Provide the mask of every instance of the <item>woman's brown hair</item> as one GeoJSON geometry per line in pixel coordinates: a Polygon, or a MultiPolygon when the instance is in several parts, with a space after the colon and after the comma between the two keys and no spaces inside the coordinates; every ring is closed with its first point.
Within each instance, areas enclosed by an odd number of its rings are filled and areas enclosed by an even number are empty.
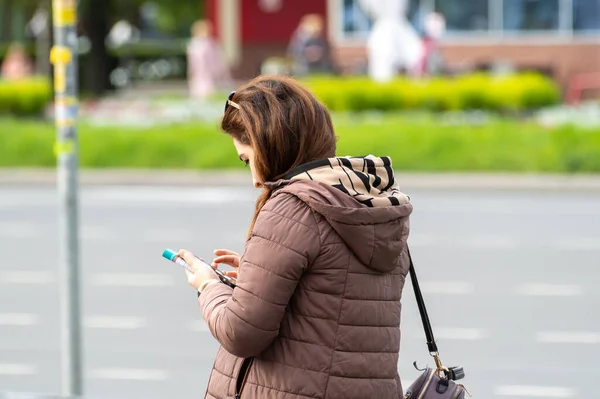
{"type": "MultiPolygon", "coordinates": [[[[241,143],[252,147],[255,153],[254,166],[260,182],[275,182],[296,167],[311,161],[335,156],[336,148],[336,137],[328,110],[305,88],[291,77],[277,76],[262,76],[255,78],[238,89],[231,100],[239,105],[239,109],[232,106],[227,108],[221,123],[221,129],[241,143]]],[[[271,196],[271,190],[263,185],[264,191],[258,199],[250,230],[254,227],[259,212],[271,196]]]]}

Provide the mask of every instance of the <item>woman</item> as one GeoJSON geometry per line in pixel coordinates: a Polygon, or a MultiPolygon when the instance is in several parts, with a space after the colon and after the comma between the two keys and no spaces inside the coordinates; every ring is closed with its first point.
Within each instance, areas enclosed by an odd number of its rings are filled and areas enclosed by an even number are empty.
{"type": "Polygon", "coordinates": [[[211,333],[221,344],[208,385],[207,398],[277,399],[306,398],[385,399],[402,397],[402,389],[397,371],[400,336],[400,299],[409,265],[406,248],[412,206],[395,184],[390,159],[383,157],[335,158],[336,138],[328,111],[305,89],[289,77],[258,77],[229,96],[221,126],[222,130],[231,136],[241,161],[250,167],[255,187],[262,187],[244,252],[240,258],[229,251],[219,251],[213,265],[224,263],[237,267],[237,287],[233,289],[220,282],[212,270],[201,266],[192,254],[184,250],[179,253],[197,272],[188,274],[189,284],[199,291],[199,303],[211,333]]]}
{"type": "Polygon", "coordinates": [[[26,78],[32,75],[33,71],[32,64],[27,55],[25,48],[19,43],[14,43],[9,48],[1,68],[1,78],[8,80],[17,80],[26,78]]]}
{"type": "Polygon", "coordinates": [[[192,27],[192,38],[187,48],[188,70],[188,83],[190,96],[195,99],[201,99],[209,97],[215,90],[218,85],[224,82],[228,82],[230,78],[228,67],[216,41],[212,36],[212,26],[210,22],[206,20],[199,20],[192,27]]]}
{"type": "Polygon", "coordinates": [[[294,67],[296,75],[303,75],[319,73],[332,73],[335,69],[330,46],[324,33],[324,24],[323,17],[317,14],[308,14],[303,17],[298,27],[292,37],[288,49],[288,55],[294,63],[294,67]]]}

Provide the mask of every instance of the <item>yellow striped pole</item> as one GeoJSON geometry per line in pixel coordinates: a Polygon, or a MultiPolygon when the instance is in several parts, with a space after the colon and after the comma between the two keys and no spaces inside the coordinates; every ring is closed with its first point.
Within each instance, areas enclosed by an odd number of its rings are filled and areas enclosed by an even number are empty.
{"type": "Polygon", "coordinates": [[[59,271],[61,312],[60,317],[61,339],[61,396],[65,398],[82,398],[83,392],[80,305],[78,218],[78,149],[77,134],[78,90],[77,77],[78,41],[76,29],[77,17],[77,0],[52,0],[54,39],[54,44],[49,58],[54,67],[56,142],[54,148],[57,159],[57,184],[59,196],[59,271]]]}

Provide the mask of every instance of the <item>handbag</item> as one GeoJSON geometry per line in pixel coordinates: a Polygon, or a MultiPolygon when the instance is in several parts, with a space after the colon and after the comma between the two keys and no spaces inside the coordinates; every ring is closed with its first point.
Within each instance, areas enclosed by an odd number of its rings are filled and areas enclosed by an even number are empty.
{"type": "Polygon", "coordinates": [[[462,367],[444,367],[439,357],[439,353],[425,305],[423,297],[419,286],[410,251],[407,249],[410,265],[410,272],[411,280],[425,333],[428,349],[436,364],[436,369],[428,367],[424,369],[419,369],[416,362],[413,363],[416,369],[424,372],[410,386],[404,395],[404,399],[464,399],[466,395],[471,396],[470,392],[461,384],[455,382],[465,377],[464,371],[462,367]]]}

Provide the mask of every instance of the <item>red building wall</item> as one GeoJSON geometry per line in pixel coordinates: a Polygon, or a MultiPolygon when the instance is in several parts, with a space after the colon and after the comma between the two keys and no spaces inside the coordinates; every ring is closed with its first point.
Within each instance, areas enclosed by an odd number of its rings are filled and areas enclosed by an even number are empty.
{"type": "MultiPolygon", "coordinates": [[[[256,44],[280,44],[288,41],[303,16],[307,14],[318,14],[323,16],[327,25],[327,0],[282,0],[282,8],[275,12],[265,12],[260,5],[260,0],[239,0],[241,17],[241,43],[256,44]]],[[[215,37],[220,38],[219,14],[229,10],[219,10],[222,5],[221,0],[206,0],[205,5],[205,17],[212,22],[215,37]]]]}
{"type": "Polygon", "coordinates": [[[327,0],[283,0],[281,10],[274,12],[266,12],[261,9],[259,0],[241,0],[242,27],[241,32],[243,44],[286,44],[294,31],[297,27],[300,20],[305,14],[321,14],[327,21],[327,0]]]}
{"type": "Polygon", "coordinates": [[[207,0],[205,3],[205,13],[206,19],[212,22],[213,28],[213,33],[214,37],[218,38],[220,37],[218,11],[217,9],[219,0],[207,0]]]}
{"type": "MultiPolygon", "coordinates": [[[[317,14],[323,16],[326,30],[327,28],[327,0],[282,0],[281,8],[273,12],[265,11],[261,6],[261,0],[238,0],[239,8],[239,38],[241,47],[239,57],[239,63],[233,66],[233,75],[237,78],[244,79],[256,76],[260,71],[260,66],[264,60],[270,57],[277,57],[284,56],[291,37],[303,16],[309,14],[317,14]]],[[[220,21],[220,16],[229,11],[221,8],[225,4],[220,0],[207,0],[205,4],[206,10],[206,17],[213,23],[214,35],[219,40],[222,36],[220,21]]]]}

